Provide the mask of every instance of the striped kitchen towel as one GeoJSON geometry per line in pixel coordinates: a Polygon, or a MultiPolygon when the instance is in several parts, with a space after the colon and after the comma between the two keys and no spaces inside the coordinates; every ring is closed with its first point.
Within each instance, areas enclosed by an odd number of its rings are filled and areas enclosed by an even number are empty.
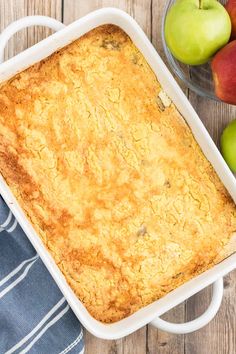
{"type": "Polygon", "coordinates": [[[82,354],[84,351],[83,334],[81,326],[52,278],[21,228],[1,197],[0,198],[0,313],[0,354],[20,353],[51,354],[64,354],[68,353],[73,354],[82,354]]]}

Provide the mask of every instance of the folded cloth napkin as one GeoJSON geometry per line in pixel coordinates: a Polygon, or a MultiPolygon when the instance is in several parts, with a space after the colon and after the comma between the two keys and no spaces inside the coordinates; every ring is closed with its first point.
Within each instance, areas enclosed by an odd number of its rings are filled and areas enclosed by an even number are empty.
{"type": "Polygon", "coordinates": [[[62,294],[29,241],[9,209],[0,196],[0,354],[20,353],[51,354],[82,354],[84,351],[84,347],[82,327],[70,308],[62,294]]]}

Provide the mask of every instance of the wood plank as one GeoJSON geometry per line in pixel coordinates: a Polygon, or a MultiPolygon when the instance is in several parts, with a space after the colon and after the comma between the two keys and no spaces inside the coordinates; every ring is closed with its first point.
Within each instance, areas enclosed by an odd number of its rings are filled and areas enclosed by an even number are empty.
{"type": "MultiPolygon", "coordinates": [[[[69,0],[64,0],[64,23],[68,24],[77,19],[96,9],[110,6],[117,7],[127,12],[133,16],[141,26],[149,37],[151,36],[151,0],[137,0],[133,1],[129,0],[89,0],[85,1],[69,0]]],[[[90,333],[86,333],[85,337],[86,347],[86,353],[101,354],[146,354],[146,329],[145,327],[122,340],[116,341],[105,341],[94,338],[90,333]]]]}
{"type": "MultiPolygon", "coordinates": [[[[176,335],[161,331],[157,330],[157,329],[150,325],[148,326],[147,345],[147,349],[148,347],[147,354],[184,354],[184,335],[176,335]]],[[[183,323],[185,318],[185,304],[181,304],[164,315],[162,318],[168,321],[176,323],[183,323]]]]}
{"type": "Polygon", "coordinates": [[[146,340],[146,333],[147,327],[143,327],[137,331],[121,340],[120,341],[121,345],[120,346],[122,350],[123,348],[122,354],[146,354],[147,343],[146,340]]]}
{"type": "Polygon", "coordinates": [[[154,46],[157,50],[159,55],[161,56],[164,61],[166,61],[165,55],[164,53],[162,41],[161,36],[161,29],[163,13],[165,5],[165,1],[161,0],[152,0],[152,6],[151,10],[152,14],[152,31],[151,29],[152,35],[152,42],[154,46]]]}
{"type": "MultiPolygon", "coordinates": [[[[62,0],[27,0],[27,15],[42,15],[51,17],[56,19],[60,21],[62,21],[62,0]]],[[[31,46],[36,43],[52,34],[53,32],[52,30],[46,27],[36,26],[37,27],[32,27],[27,30],[27,41],[28,47],[31,46]]]]}
{"type": "MultiPolygon", "coordinates": [[[[236,323],[236,309],[235,305],[236,283],[236,270],[225,277],[224,284],[224,298],[219,312],[211,323],[204,328],[194,333],[185,336],[185,354],[207,354],[211,353],[218,354],[232,354],[236,352],[236,337],[235,333],[236,323]]],[[[186,319],[190,320],[203,313],[209,303],[211,297],[211,293],[210,289],[206,289],[188,301],[186,311],[186,319]]]]}
{"type": "MultiPolygon", "coordinates": [[[[2,31],[7,25],[16,20],[28,15],[45,15],[53,17],[61,20],[61,0],[0,0],[0,30],[2,31]]],[[[6,49],[5,55],[5,59],[9,58],[19,53],[28,47],[36,43],[51,34],[51,30],[48,29],[48,28],[36,26],[38,27],[32,27],[28,29],[22,30],[15,35],[9,42],[6,49]]]]}
{"type": "Polygon", "coordinates": [[[213,101],[205,98],[202,98],[191,92],[190,99],[193,106],[196,110],[208,131],[211,136],[219,148],[219,142],[221,134],[226,125],[232,120],[236,118],[236,106],[234,106],[218,102],[213,101]]]}
{"type": "MultiPolygon", "coordinates": [[[[23,17],[27,15],[27,0],[10,0],[6,1],[2,0],[0,2],[0,28],[1,32],[7,25],[19,18],[23,17]]],[[[27,48],[27,34],[26,30],[22,30],[13,37],[9,42],[6,48],[5,53],[5,59],[11,57],[27,48]]]]}
{"type": "Polygon", "coordinates": [[[89,332],[85,331],[85,354],[146,354],[146,327],[145,327],[128,336],[123,339],[110,341],[104,340],[99,339],[90,334],[89,332]]]}
{"type": "Polygon", "coordinates": [[[125,11],[135,18],[135,19],[141,26],[147,35],[150,37],[151,33],[151,0],[88,0],[84,1],[72,0],[64,0],[64,23],[68,24],[85,15],[94,10],[105,7],[116,7],[120,9],[125,11]]]}
{"type": "Polygon", "coordinates": [[[85,0],[87,1],[79,0],[64,0],[64,24],[68,24],[85,15],[94,10],[105,7],[116,7],[128,12],[129,13],[131,13],[132,9],[132,0],[85,0]]]}

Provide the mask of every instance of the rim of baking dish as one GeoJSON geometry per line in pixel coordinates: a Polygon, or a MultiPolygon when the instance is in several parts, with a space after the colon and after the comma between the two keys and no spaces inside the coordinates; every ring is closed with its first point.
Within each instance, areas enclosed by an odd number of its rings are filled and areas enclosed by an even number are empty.
{"type": "MultiPolygon", "coordinates": [[[[67,45],[91,30],[103,24],[113,24],[122,28],[131,38],[143,55],[155,73],[164,89],[171,98],[189,125],[204,154],[212,164],[218,175],[234,200],[236,202],[236,182],[233,175],[229,169],[200,119],[173,77],[143,31],[134,19],[122,10],[111,8],[104,8],[93,12],[76,21],[0,65],[0,82],[4,81],[37,62],[45,58],[61,48],[67,45]],[[199,143],[202,138],[203,142],[199,143]]],[[[5,182],[1,176],[0,181],[0,193],[18,220],[22,228],[37,251],[67,300],[76,315],[86,329],[96,336],[105,339],[117,339],[127,335],[142,327],[204,288],[236,267],[236,254],[232,255],[212,268],[180,286],[162,298],[143,308],[126,318],[111,324],[103,324],[92,317],[67,283],[64,277],[22,210],[5,182]]]]}

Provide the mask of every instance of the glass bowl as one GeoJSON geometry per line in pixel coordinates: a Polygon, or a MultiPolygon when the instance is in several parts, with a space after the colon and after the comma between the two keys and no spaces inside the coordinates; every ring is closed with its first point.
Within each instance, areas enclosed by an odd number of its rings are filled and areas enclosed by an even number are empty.
{"type": "MultiPolygon", "coordinates": [[[[168,0],[165,6],[162,23],[162,40],[165,54],[169,64],[172,70],[177,76],[186,86],[197,94],[204,97],[218,101],[220,101],[216,96],[214,92],[214,86],[211,68],[210,67],[210,63],[204,64],[205,65],[192,66],[184,64],[179,61],[173,56],[168,48],[165,40],[164,29],[166,16],[169,9],[174,4],[175,0],[168,0]]],[[[226,3],[226,1],[221,1],[222,5],[226,3]]]]}

